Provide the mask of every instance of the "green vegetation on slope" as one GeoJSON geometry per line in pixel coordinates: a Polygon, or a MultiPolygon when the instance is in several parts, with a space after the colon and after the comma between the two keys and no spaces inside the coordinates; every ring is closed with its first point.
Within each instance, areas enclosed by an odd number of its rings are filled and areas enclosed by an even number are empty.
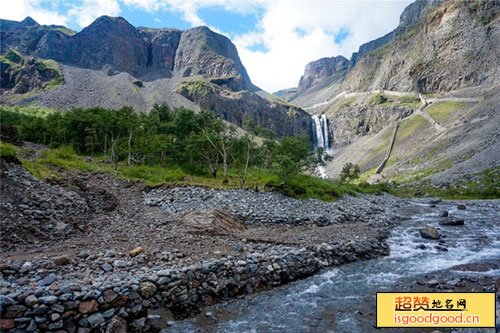
{"type": "Polygon", "coordinates": [[[201,79],[198,79],[193,81],[185,81],[177,88],[177,92],[184,96],[188,95],[190,96],[195,95],[202,96],[206,96],[210,94],[214,91],[214,86],[209,83],[201,79]]]}
{"type": "Polygon", "coordinates": [[[63,77],[60,72],[58,63],[50,59],[43,59],[26,56],[22,56],[17,50],[9,49],[0,57],[2,86],[3,89],[10,89],[15,96],[8,96],[11,101],[27,98],[37,93],[54,88],[64,83],[63,77]],[[36,82],[32,82],[32,78],[36,78],[36,82]]]}
{"type": "Polygon", "coordinates": [[[442,102],[437,102],[430,105],[425,111],[436,121],[440,124],[446,124],[450,116],[453,112],[463,112],[465,109],[465,102],[449,101],[444,101],[442,102]]]}

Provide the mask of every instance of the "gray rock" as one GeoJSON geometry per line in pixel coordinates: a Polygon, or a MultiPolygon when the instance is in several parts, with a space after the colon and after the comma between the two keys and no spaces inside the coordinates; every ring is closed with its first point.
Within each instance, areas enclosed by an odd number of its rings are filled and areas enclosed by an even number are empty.
{"type": "Polygon", "coordinates": [[[154,295],[154,294],[157,290],[157,288],[155,284],[151,282],[144,282],[139,285],[139,293],[145,298],[149,298],[154,295]]]}
{"type": "Polygon", "coordinates": [[[437,229],[433,227],[429,226],[425,226],[423,229],[419,230],[420,234],[422,238],[435,240],[440,238],[440,235],[437,229]]]}
{"type": "Polygon", "coordinates": [[[94,328],[98,327],[104,323],[105,322],[105,318],[103,316],[100,312],[96,313],[95,313],[88,317],[87,320],[91,327],[94,328]]]}
{"type": "Polygon", "coordinates": [[[55,296],[44,296],[39,298],[39,302],[43,304],[50,305],[56,304],[57,300],[57,297],[55,296]]]}
{"type": "Polygon", "coordinates": [[[125,320],[119,316],[116,316],[111,319],[106,328],[106,333],[127,333],[128,329],[128,326],[126,320],[125,320]]]}
{"type": "Polygon", "coordinates": [[[38,298],[34,295],[29,295],[25,300],[25,305],[28,307],[32,307],[37,304],[39,303],[38,298]]]}
{"type": "Polygon", "coordinates": [[[21,305],[12,305],[7,308],[4,316],[2,317],[10,319],[21,317],[22,317],[27,309],[25,306],[21,305]]]}
{"type": "Polygon", "coordinates": [[[439,223],[440,225],[451,226],[460,226],[464,225],[464,219],[455,217],[448,216],[450,217],[443,218],[439,223]]]}

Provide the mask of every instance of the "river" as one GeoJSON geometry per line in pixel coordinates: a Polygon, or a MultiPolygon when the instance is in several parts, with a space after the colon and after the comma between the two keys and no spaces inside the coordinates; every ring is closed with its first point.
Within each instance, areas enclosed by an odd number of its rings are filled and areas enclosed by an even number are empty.
{"type": "MultiPolygon", "coordinates": [[[[479,262],[500,263],[500,201],[482,201],[468,205],[466,210],[458,210],[456,204],[446,203],[439,204],[437,208],[431,208],[423,201],[416,201],[404,209],[408,219],[394,228],[388,240],[391,252],[389,256],[369,261],[361,261],[327,270],[318,275],[271,290],[247,296],[243,298],[205,308],[197,317],[177,322],[172,329],[183,332],[358,332],[382,331],[375,328],[375,312],[376,292],[391,291],[408,291],[417,285],[417,280],[425,280],[430,275],[460,264],[479,262]],[[439,228],[442,236],[440,245],[449,251],[437,250],[438,241],[422,239],[417,231],[423,224],[439,228]],[[451,216],[462,217],[465,221],[465,226],[439,226],[437,213],[442,210],[448,210],[451,216]],[[426,249],[416,249],[423,244],[426,249]]],[[[484,278],[496,279],[500,274],[500,269],[494,268],[484,272],[456,272],[462,277],[470,277],[473,281],[484,278]]],[[[449,275],[450,280],[456,277],[449,275]]]]}

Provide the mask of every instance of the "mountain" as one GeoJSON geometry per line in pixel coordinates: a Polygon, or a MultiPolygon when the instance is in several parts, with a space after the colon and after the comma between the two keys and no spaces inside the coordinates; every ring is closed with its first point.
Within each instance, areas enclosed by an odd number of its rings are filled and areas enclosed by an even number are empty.
{"type": "Polygon", "coordinates": [[[61,109],[97,107],[118,108],[131,105],[136,111],[148,111],[154,103],[166,102],[172,106],[183,106],[195,109],[203,108],[211,110],[237,126],[243,126],[244,122],[251,120],[276,132],[278,136],[306,134],[311,136],[311,121],[309,115],[302,110],[264,92],[253,84],[240,60],[236,49],[229,39],[203,26],[187,30],[136,28],[120,17],[101,16],[80,32],[75,33],[63,27],[38,25],[31,17],[19,22],[1,20],[1,56],[2,73],[1,104],[24,104],[29,103],[61,109]],[[50,62],[53,76],[61,78],[58,82],[47,83],[50,77],[44,80],[44,68],[29,63],[42,64],[50,62]],[[7,57],[15,53],[19,59],[17,63],[7,57]],[[196,89],[202,86],[207,89],[196,89]]]}
{"type": "Polygon", "coordinates": [[[397,181],[429,181],[443,185],[453,182],[475,179],[476,174],[500,168],[500,115],[497,111],[500,100],[500,1],[451,1],[419,0],[407,7],[401,15],[398,27],[390,33],[360,46],[359,51],[353,54],[346,69],[344,60],[339,71],[332,70],[332,61],[325,60],[339,57],[320,59],[307,65],[296,93],[287,100],[291,103],[302,106],[311,114],[326,114],[334,135],[334,157],[326,168],[328,175],[335,178],[346,162],[359,164],[364,177],[374,179],[382,177],[397,181]]]}

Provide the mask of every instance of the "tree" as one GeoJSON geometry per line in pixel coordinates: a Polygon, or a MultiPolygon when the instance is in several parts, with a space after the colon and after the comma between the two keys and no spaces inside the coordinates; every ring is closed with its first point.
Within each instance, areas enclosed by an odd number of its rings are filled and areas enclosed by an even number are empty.
{"type": "Polygon", "coordinates": [[[227,177],[228,167],[231,149],[235,142],[234,137],[236,131],[234,127],[226,125],[221,119],[216,117],[212,113],[205,111],[200,114],[201,119],[202,119],[200,128],[202,134],[214,150],[218,152],[222,160],[223,166],[223,183],[227,183],[228,181],[227,177]]]}
{"type": "Polygon", "coordinates": [[[352,162],[347,162],[343,167],[341,171],[340,178],[341,182],[348,182],[359,177],[360,170],[359,165],[351,163],[352,162]]]}

